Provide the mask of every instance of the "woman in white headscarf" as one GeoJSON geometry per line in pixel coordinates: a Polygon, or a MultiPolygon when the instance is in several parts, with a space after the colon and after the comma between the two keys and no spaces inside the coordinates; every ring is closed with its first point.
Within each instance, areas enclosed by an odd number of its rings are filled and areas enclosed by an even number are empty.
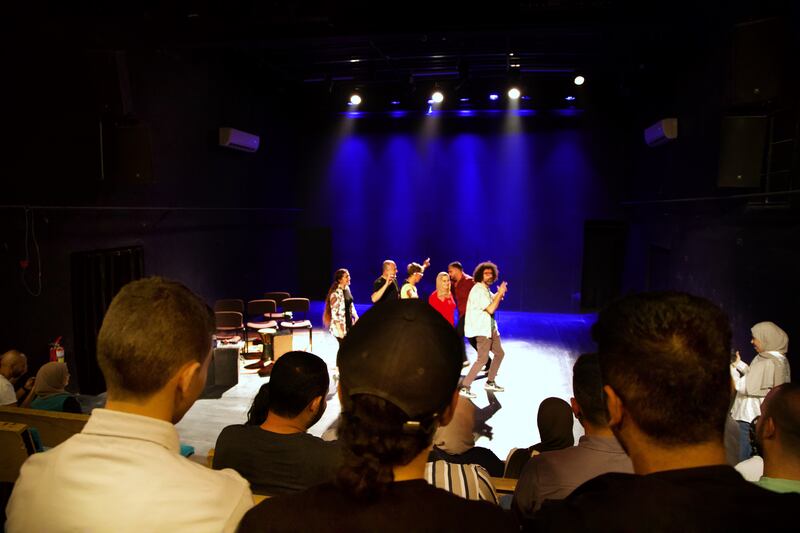
{"type": "Polygon", "coordinates": [[[782,329],[772,322],[760,322],[751,328],[752,338],[751,343],[758,353],[749,366],[743,362],[737,351],[736,359],[731,365],[731,373],[737,393],[732,407],[731,416],[739,423],[741,430],[741,454],[742,460],[750,458],[751,450],[749,438],[750,424],[760,413],[762,403],[769,390],[791,380],[789,363],[786,354],[788,350],[788,336],[782,329]]]}

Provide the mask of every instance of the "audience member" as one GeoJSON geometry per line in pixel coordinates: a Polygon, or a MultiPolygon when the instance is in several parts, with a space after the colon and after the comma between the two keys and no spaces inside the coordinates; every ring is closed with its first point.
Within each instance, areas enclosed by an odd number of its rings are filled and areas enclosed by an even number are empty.
{"type": "Polygon", "coordinates": [[[784,383],[771,390],[767,395],[761,407],[762,413],[756,422],[756,440],[764,460],[764,472],[758,483],[762,487],[777,492],[791,492],[800,493],[800,383],[784,383]]]}
{"type": "Polygon", "coordinates": [[[435,433],[433,440],[434,446],[429,458],[430,461],[442,460],[455,464],[474,464],[482,466],[491,476],[502,477],[505,463],[486,447],[475,446],[475,432],[479,411],[471,400],[460,396],[456,406],[453,418],[447,426],[440,426],[435,433]]]}
{"type": "Polygon", "coordinates": [[[541,453],[572,447],[574,443],[573,422],[573,412],[569,404],[561,398],[549,397],[542,401],[538,409],[537,422],[541,442],[525,449],[515,449],[511,451],[507,459],[504,477],[515,479],[519,478],[524,467],[531,458],[541,453]]]}
{"type": "Polygon", "coordinates": [[[436,487],[469,500],[486,501],[498,506],[498,497],[489,472],[483,467],[477,464],[456,464],[441,460],[426,463],[425,472],[425,478],[427,482],[436,487]]]}
{"type": "Polygon", "coordinates": [[[67,366],[64,362],[48,362],[40,368],[37,373],[33,390],[23,404],[23,407],[54,411],[77,413],[81,413],[81,407],[75,396],[65,390],[70,378],[67,366]]]}
{"type": "Polygon", "coordinates": [[[329,529],[352,532],[406,532],[410,530],[447,531],[517,531],[512,515],[486,502],[469,501],[432,486],[425,481],[426,462],[437,426],[448,423],[453,415],[457,399],[457,386],[462,363],[463,343],[452,326],[425,302],[418,300],[402,300],[375,306],[364,314],[342,343],[338,356],[340,376],[339,395],[342,402],[342,414],[339,430],[344,456],[336,481],[322,484],[292,495],[280,496],[263,501],[246,515],[240,526],[240,531],[319,531],[329,529]]]}
{"type": "Polygon", "coordinates": [[[33,377],[29,378],[20,390],[16,390],[15,386],[18,380],[27,373],[27,359],[24,354],[16,350],[9,350],[0,357],[0,406],[16,406],[23,397],[31,392],[35,381],[33,377]]]}
{"type": "Polygon", "coordinates": [[[795,519],[800,496],[793,494],[776,494],[747,482],[726,462],[723,435],[726,414],[730,403],[730,327],[726,316],[718,307],[704,299],[685,294],[665,292],[634,295],[622,299],[601,312],[592,332],[597,343],[611,428],[632,460],[635,474],[610,473],[599,476],[583,484],[564,500],[546,502],[526,526],[537,531],[675,531],[733,530],[746,531],[786,529],[795,519]]]}
{"type": "Polygon", "coordinates": [[[209,532],[232,531],[253,501],[247,482],[233,470],[215,471],[180,456],[178,435],[174,426],[190,408],[204,388],[210,356],[212,335],[215,329],[213,311],[182,284],[158,278],[149,278],[129,283],[116,295],[107,311],[97,340],[97,358],[108,387],[106,408],[94,409],[82,432],[49,451],[31,456],[24,464],[8,505],[6,530],[10,532],[113,531],[164,531],[209,532]]]}
{"type": "Polygon", "coordinates": [[[750,424],[760,413],[760,406],[769,390],[783,383],[791,381],[789,362],[785,355],[788,349],[788,335],[773,322],[759,322],[751,328],[752,338],[751,342],[757,354],[749,366],[742,361],[737,351],[735,361],[731,365],[731,374],[733,378],[736,394],[731,413],[740,426],[740,460],[744,460],[751,456],[750,435],[750,424]]]}
{"type": "Polygon", "coordinates": [[[322,417],[325,410],[329,379],[327,367],[321,358],[308,352],[294,351],[285,354],[274,364],[269,383],[262,386],[248,415],[247,424],[229,426],[223,429],[216,442],[213,465],[215,469],[232,468],[250,482],[253,491],[260,494],[273,495],[291,493],[334,478],[341,461],[341,453],[337,442],[327,442],[306,432],[322,417]]]}
{"type": "Polygon", "coordinates": [[[513,508],[522,515],[530,516],[539,508],[544,500],[556,500],[565,498],[581,484],[601,474],[612,472],[633,473],[633,467],[630,459],[620,445],[608,425],[608,417],[602,391],[603,386],[597,354],[584,354],[578,358],[573,368],[573,397],[571,401],[572,411],[584,429],[585,435],[581,437],[577,446],[570,446],[560,450],[542,452],[527,462],[516,486],[513,508]]]}
{"type": "Polygon", "coordinates": [[[431,293],[428,300],[431,305],[446,319],[455,327],[455,316],[456,304],[451,292],[451,285],[449,275],[445,272],[440,272],[436,278],[436,290],[431,293]]]}

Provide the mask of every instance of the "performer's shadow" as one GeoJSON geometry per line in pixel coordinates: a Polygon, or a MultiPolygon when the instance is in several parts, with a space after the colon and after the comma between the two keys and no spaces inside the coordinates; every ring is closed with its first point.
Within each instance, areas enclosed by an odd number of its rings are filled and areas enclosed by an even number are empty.
{"type": "Polygon", "coordinates": [[[485,437],[490,440],[493,438],[493,428],[486,422],[493,417],[502,407],[501,403],[497,399],[494,391],[486,391],[487,397],[490,403],[485,407],[480,409],[476,407],[473,431],[476,440],[481,436],[485,437]]]}

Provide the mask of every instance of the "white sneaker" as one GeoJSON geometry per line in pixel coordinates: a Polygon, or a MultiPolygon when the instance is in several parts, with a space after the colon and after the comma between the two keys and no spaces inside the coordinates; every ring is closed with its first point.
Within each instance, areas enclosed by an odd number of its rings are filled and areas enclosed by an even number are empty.
{"type": "Polygon", "coordinates": [[[505,390],[504,387],[498,385],[493,381],[487,381],[485,384],[484,389],[488,391],[502,392],[505,390]]]}
{"type": "Polygon", "coordinates": [[[460,395],[467,398],[476,398],[476,394],[472,392],[471,391],[469,387],[462,387],[459,392],[460,395]]]}

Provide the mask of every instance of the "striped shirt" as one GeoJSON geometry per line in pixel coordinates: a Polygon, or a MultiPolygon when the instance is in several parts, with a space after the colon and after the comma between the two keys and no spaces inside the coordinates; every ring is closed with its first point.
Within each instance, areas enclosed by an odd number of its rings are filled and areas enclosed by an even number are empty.
{"type": "Polygon", "coordinates": [[[497,505],[498,501],[496,490],[491,481],[489,473],[482,466],[475,464],[454,464],[439,460],[434,462],[427,462],[425,472],[425,479],[434,486],[469,500],[487,501],[497,505]]]}

